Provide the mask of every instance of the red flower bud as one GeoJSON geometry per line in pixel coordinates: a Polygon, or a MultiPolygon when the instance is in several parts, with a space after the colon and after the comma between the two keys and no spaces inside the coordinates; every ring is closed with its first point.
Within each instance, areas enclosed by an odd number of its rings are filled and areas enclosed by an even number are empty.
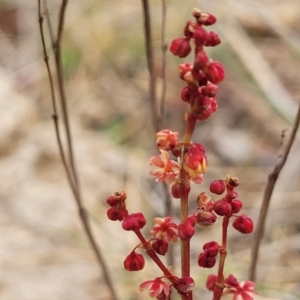
{"type": "Polygon", "coordinates": [[[206,72],[205,71],[208,80],[213,83],[216,84],[220,83],[224,79],[225,73],[223,66],[218,62],[212,62],[212,63],[208,65],[206,72]]]}
{"type": "Polygon", "coordinates": [[[194,37],[196,47],[200,47],[204,45],[206,43],[208,36],[208,35],[205,29],[198,25],[195,29],[193,36],[193,39],[194,37]]]}
{"type": "Polygon", "coordinates": [[[201,252],[198,258],[198,265],[201,267],[206,268],[210,268],[214,267],[214,266],[216,262],[216,257],[214,256],[210,256],[208,252],[206,251],[205,250],[202,254],[201,252]]]}
{"type": "Polygon", "coordinates": [[[165,255],[167,253],[168,249],[168,242],[165,240],[156,240],[153,244],[152,242],[152,247],[157,253],[161,255],[165,255]]]}
{"type": "Polygon", "coordinates": [[[193,278],[186,276],[183,277],[178,279],[174,285],[175,288],[179,291],[185,294],[188,293],[192,292],[193,289],[195,285],[193,278]]]}
{"type": "Polygon", "coordinates": [[[250,218],[243,214],[239,216],[238,216],[234,221],[232,225],[238,231],[244,234],[247,234],[252,232],[253,230],[253,222],[250,218]]]}
{"type": "Polygon", "coordinates": [[[192,225],[190,220],[189,217],[186,221],[178,226],[178,236],[183,240],[187,240],[191,238],[195,233],[194,225],[192,225]]]}
{"type": "Polygon", "coordinates": [[[209,62],[209,58],[208,57],[204,51],[198,51],[198,52],[195,58],[194,65],[194,69],[197,70],[205,70],[209,62]]]}
{"type": "Polygon", "coordinates": [[[124,230],[129,231],[131,230],[134,231],[142,229],[145,225],[146,224],[146,220],[143,214],[141,213],[133,213],[133,214],[126,216],[124,220],[123,219],[122,227],[124,230]]]}
{"type": "Polygon", "coordinates": [[[223,193],[224,193],[226,186],[225,188],[225,184],[223,180],[217,180],[213,181],[210,185],[210,191],[215,194],[220,195],[223,193]]]}
{"type": "Polygon", "coordinates": [[[230,200],[235,199],[238,195],[238,193],[232,190],[229,190],[228,188],[226,198],[230,200]]]}
{"type": "Polygon", "coordinates": [[[221,216],[227,216],[227,217],[231,215],[232,211],[232,209],[231,205],[227,200],[221,199],[222,200],[217,200],[214,204],[213,208],[216,213],[217,214],[221,216]]]}
{"type": "Polygon", "coordinates": [[[211,98],[211,97],[215,97],[217,93],[218,89],[218,86],[214,84],[208,84],[202,88],[202,93],[207,96],[211,98]]]}
{"type": "Polygon", "coordinates": [[[197,20],[198,23],[207,26],[213,25],[216,21],[216,17],[211,14],[207,13],[201,13],[200,17],[197,20]]]}
{"type": "Polygon", "coordinates": [[[173,55],[179,56],[181,58],[185,57],[191,52],[190,39],[191,38],[178,38],[174,40],[173,40],[170,47],[170,51],[171,51],[173,55]]]}
{"type": "Polygon", "coordinates": [[[128,215],[128,211],[126,209],[124,210],[118,210],[113,207],[111,207],[107,212],[108,219],[112,220],[113,221],[121,221],[126,217],[124,216],[128,215]]]}
{"type": "Polygon", "coordinates": [[[211,274],[207,277],[206,284],[206,288],[211,291],[215,290],[214,289],[217,278],[217,276],[213,274],[211,274]]]}
{"type": "Polygon", "coordinates": [[[218,243],[214,241],[210,241],[212,242],[205,243],[203,246],[203,250],[207,251],[208,254],[212,257],[217,255],[219,251],[219,247],[220,247],[218,243]]]}
{"type": "Polygon", "coordinates": [[[193,22],[188,21],[184,29],[184,33],[185,37],[190,38],[194,37],[193,36],[193,33],[194,29],[193,29],[195,25],[193,22]]]}
{"type": "Polygon", "coordinates": [[[212,212],[210,212],[202,211],[196,215],[197,219],[197,225],[201,227],[205,227],[213,225],[216,221],[217,220],[217,216],[212,212]]]}
{"type": "Polygon", "coordinates": [[[211,47],[219,45],[221,42],[220,38],[219,38],[218,34],[213,31],[209,31],[211,32],[208,32],[207,38],[205,44],[205,46],[213,46],[211,47]]]}
{"type": "Polygon", "coordinates": [[[186,86],[186,88],[185,86],[181,92],[181,99],[185,102],[190,103],[191,96],[190,93],[190,88],[186,86]]]}
{"type": "Polygon", "coordinates": [[[145,261],[143,255],[139,254],[134,251],[132,251],[126,258],[124,261],[124,268],[128,271],[138,271],[143,269],[145,264],[145,261]]]}
{"type": "Polygon", "coordinates": [[[242,203],[240,200],[235,199],[233,200],[232,200],[231,204],[232,208],[232,212],[233,214],[238,213],[241,209],[243,204],[242,203]]]}
{"type": "Polygon", "coordinates": [[[177,199],[178,199],[184,196],[189,194],[191,187],[186,185],[184,186],[180,185],[179,183],[175,183],[172,187],[171,189],[171,193],[174,198],[177,199]]]}

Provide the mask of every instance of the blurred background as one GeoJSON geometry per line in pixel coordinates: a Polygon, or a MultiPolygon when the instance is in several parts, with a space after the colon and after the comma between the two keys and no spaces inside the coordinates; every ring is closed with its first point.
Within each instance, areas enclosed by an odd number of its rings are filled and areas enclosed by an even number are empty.
{"type": "MultiPolygon", "coordinates": [[[[75,204],[60,159],[51,116],[52,112],[50,92],[39,33],[37,1],[13,0],[0,0],[0,175],[0,298],[7,300],[83,300],[110,300],[109,295],[92,252],[82,231],[75,204]]],[[[107,262],[120,299],[148,299],[148,294],[137,291],[141,282],[159,276],[155,265],[147,261],[145,269],[138,273],[129,273],[123,270],[123,259],[139,243],[132,233],[122,231],[119,223],[107,221],[105,199],[114,192],[123,190],[127,191],[129,209],[134,212],[143,210],[149,219],[148,230],[154,217],[164,215],[162,187],[149,176],[149,157],[157,154],[154,144],[154,131],[151,121],[151,108],[148,96],[148,75],[144,44],[142,10],[140,1],[73,0],[68,4],[62,49],[68,102],[76,159],[85,203],[90,215],[93,229],[107,262]]],[[[213,49],[207,49],[210,56],[225,65],[226,77],[217,96],[219,109],[209,120],[198,125],[193,140],[202,143],[207,149],[209,166],[204,184],[193,189],[190,200],[195,202],[197,194],[208,190],[209,182],[230,175],[240,178],[239,198],[244,201],[244,211],[256,221],[268,175],[281,155],[290,133],[300,97],[300,0],[229,1],[184,1],[167,1],[166,44],[181,36],[186,20],[192,20],[191,11],[195,6],[218,17],[218,23],[210,28],[220,35],[223,44],[213,49]]],[[[300,158],[298,134],[289,158],[280,176],[273,195],[257,271],[257,287],[261,295],[269,299],[300,299],[300,158]]],[[[178,79],[177,64],[192,61],[192,56],[182,60],[167,52],[167,86],[164,127],[178,132],[182,137],[184,129],[183,115],[187,108],[179,96],[184,83],[178,79]]],[[[240,280],[247,279],[253,235],[244,236],[230,229],[229,254],[226,266],[226,274],[234,273],[240,280]]],[[[220,238],[220,221],[212,228],[198,230],[193,242],[193,275],[196,280],[198,299],[211,299],[202,292],[207,275],[217,271],[198,269],[197,257],[205,242],[220,238]]],[[[162,16],[161,0],[151,0],[151,9],[158,84],[157,94],[161,98],[162,82],[161,24],[162,16]]],[[[53,24],[57,24],[60,1],[49,1],[50,16],[53,24]]],[[[175,270],[179,265],[178,250],[175,246],[175,270]]],[[[53,63],[50,41],[47,34],[47,46],[53,63]]],[[[174,210],[178,213],[178,201],[174,201],[174,210]]]]}

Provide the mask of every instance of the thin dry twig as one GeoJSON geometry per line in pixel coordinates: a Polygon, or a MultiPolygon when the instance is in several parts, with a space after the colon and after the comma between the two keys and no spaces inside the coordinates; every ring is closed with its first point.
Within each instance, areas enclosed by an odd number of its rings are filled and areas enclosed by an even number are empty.
{"type": "Polygon", "coordinates": [[[156,92],[156,82],[155,63],[154,59],[153,46],[151,28],[151,22],[149,5],[148,0],[142,0],[144,20],[145,43],[148,69],[150,75],[149,86],[149,95],[151,104],[152,112],[152,121],[156,132],[158,132],[161,126],[162,118],[158,110],[158,106],[156,92]]]}
{"type": "Polygon", "coordinates": [[[254,235],[254,240],[252,248],[251,257],[251,261],[249,277],[250,281],[255,281],[256,273],[256,269],[258,260],[260,244],[262,238],[264,233],[265,224],[269,207],[270,202],[275,185],[281,171],[285,164],[291,148],[295,139],[296,134],[299,126],[300,120],[300,103],[298,109],[298,111],[294,123],[292,131],[287,144],[284,152],[280,160],[269,175],[267,184],[264,193],[259,216],[257,223],[256,228],[254,235]]]}
{"type": "Polygon", "coordinates": [[[40,0],[38,0],[38,16],[45,63],[46,63],[50,86],[53,110],[53,118],[55,126],[55,131],[60,153],[67,176],[68,181],[76,201],[80,218],[86,235],[94,251],[105,281],[111,293],[111,299],[118,300],[106,265],[92,232],[89,222],[88,215],[83,205],[81,196],[79,183],[76,169],[72,144],[72,139],[68,115],[67,103],[65,94],[62,63],[60,47],[61,47],[61,41],[63,33],[65,15],[67,4],[67,0],[62,0],[62,3],[59,16],[59,21],[57,34],[57,38],[55,40],[53,33],[48,11],[47,2],[44,0],[44,5],[45,11],[43,15],[40,0]],[[46,16],[53,49],[55,56],[55,63],[57,75],[60,102],[64,117],[63,121],[68,147],[67,151],[68,155],[66,155],[61,139],[59,127],[59,122],[57,110],[55,92],[53,79],[49,63],[49,59],[46,47],[43,25],[44,15],[46,16]]]}

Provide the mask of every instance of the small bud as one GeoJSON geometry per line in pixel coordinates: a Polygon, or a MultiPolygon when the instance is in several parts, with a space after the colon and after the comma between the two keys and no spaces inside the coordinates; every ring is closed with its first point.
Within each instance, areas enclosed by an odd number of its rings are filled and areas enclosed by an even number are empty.
{"type": "Polygon", "coordinates": [[[177,183],[176,183],[172,186],[171,191],[171,193],[174,198],[177,199],[178,199],[185,196],[189,194],[191,188],[190,185],[186,185],[182,186],[181,184],[177,183]]]}
{"type": "Polygon", "coordinates": [[[217,255],[219,251],[219,249],[220,247],[218,243],[214,241],[210,241],[212,242],[205,243],[203,246],[203,250],[207,251],[210,256],[212,257],[217,255]]]}
{"type": "Polygon", "coordinates": [[[142,229],[145,225],[146,224],[146,220],[143,214],[141,213],[136,213],[126,216],[122,223],[122,228],[127,231],[131,231],[129,230],[136,231],[142,229]]]}
{"type": "Polygon", "coordinates": [[[206,251],[205,250],[202,254],[201,252],[198,258],[198,265],[201,267],[206,268],[210,268],[214,267],[214,266],[216,262],[216,257],[214,256],[210,256],[208,252],[206,251]]]}
{"type": "Polygon", "coordinates": [[[197,19],[197,23],[202,24],[206,26],[208,26],[212,25],[216,23],[216,17],[208,13],[201,13],[200,17],[197,19]]]}
{"type": "Polygon", "coordinates": [[[211,98],[216,96],[218,90],[218,86],[214,84],[207,84],[207,85],[203,87],[202,92],[205,95],[211,98]]]}
{"type": "Polygon", "coordinates": [[[234,221],[232,225],[238,231],[244,234],[247,234],[252,232],[253,230],[253,222],[250,218],[243,214],[239,216],[238,216],[234,221]]]}
{"type": "Polygon", "coordinates": [[[231,204],[232,208],[232,212],[233,214],[238,213],[241,209],[243,204],[242,203],[240,200],[235,199],[233,200],[232,200],[231,204]]]}
{"type": "Polygon", "coordinates": [[[178,38],[174,40],[173,40],[170,47],[170,51],[171,51],[173,55],[180,56],[178,57],[183,58],[185,57],[191,52],[190,39],[191,38],[178,38]]]}
{"type": "Polygon", "coordinates": [[[128,271],[138,271],[143,269],[145,264],[145,261],[143,255],[139,254],[134,251],[132,251],[126,258],[124,261],[124,268],[128,271]]]}
{"type": "Polygon", "coordinates": [[[207,227],[212,225],[216,222],[217,218],[217,217],[213,212],[209,212],[203,211],[196,215],[197,219],[197,225],[201,227],[207,227]]]}
{"type": "Polygon", "coordinates": [[[217,214],[221,216],[225,216],[229,217],[230,216],[232,212],[232,208],[230,203],[226,200],[224,199],[219,200],[215,201],[213,208],[216,213],[217,214]]]}
{"type": "Polygon", "coordinates": [[[116,209],[113,207],[112,207],[107,211],[107,215],[108,219],[109,219],[113,221],[121,221],[126,217],[124,216],[128,215],[128,211],[126,209],[124,210],[120,210],[116,209]]]}
{"type": "Polygon", "coordinates": [[[165,240],[156,240],[153,244],[152,242],[152,247],[155,251],[156,252],[161,255],[165,255],[167,253],[168,249],[168,242],[165,240]]]}
{"type": "Polygon", "coordinates": [[[188,21],[184,29],[184,33],[185,37],[190,38],[194,37],[193,36],[194,28],[194,23],[189,21],[188,21]]]}
{"type": "Polygon", "coordinates": [[[194,69],[197,70],[205,70],[209,62],[209,58],[208,57],[204,51],[198,51],[198,52],[195,58],[194,65],[194,69]]]}
{"type": "Polygon", "coordinates": [[[183,240],[187,240],[191,238],[195,233],[195,230],[194,225],[192,225],[188,217],[184,223],[180,224],[179,223],[178,230],[178,236],[183,240]]]}
{"type": "Polygon", "coordinates": [[[181,92],[181,99],[185,102],[190,103],[191,96],[190,93],[190,88],[187,86],[183,88],[181,92]]]}
{"type": "Polygon", "coordinates": [[[218,62],[213,62],[209,64],[206,71],[207,79],[211,82],[215,84],[217,84],[224,80],[225,72],[223,66],[218,62]]]}
{"type": "Polygon", "coordinates": [[[219,38],[218,34],[213,31],[209,31],[211,32],[208,32],[207,37],[205,42],[205,46],[211,46],[213,47],[219,45],[221,42],[220,38],[219,38]]]}
{"type": "Polygon", "coordinates": [[[217,278],[217,276],[213,274],[211,274],[207,277],[206,284],[206,288],[211,291],[215,290],[214,289],[217,278]]]}
{"type": "Polygon", "coordinates": [[[196,47],[202,47],[207,41],[208,35],[206,30],[202,27],[198,25],[195,29],[193,36],[193,39],[194,37],[196,47]]]}
{"type": "Polygon", "coordinates": [[[223,180],[217,180],[213,181],[210,185],[210,191],[215,194],[220,195],[223,193],[224,193],[225,189],[226,188],[223,180]]]}

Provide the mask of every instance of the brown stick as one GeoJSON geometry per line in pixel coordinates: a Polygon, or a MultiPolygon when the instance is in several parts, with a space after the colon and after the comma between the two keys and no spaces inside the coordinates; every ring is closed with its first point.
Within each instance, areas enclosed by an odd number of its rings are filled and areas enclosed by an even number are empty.
{"type": "Polygon", "coordinates": [[[154,59],[153,46],[151,28],[151,22],[149,5],[148,0],[142,0],[144,20],[145,43],[148,69],[150,75],[149,88],[149,95],[151,104],[152,112],[152,120],[155,131],[159,131],[160,127],[161,120],[159,116],[157,99],[156,94],[156,83],[155,64],[154,59]]]}
{"type": "Polygon", "coordinates": [[[60,11],[57,37],[55,40],[53,33],[48,11],[46,0],[44,1],[45,9],[45,13],[49,29],[50,36],[55,57],[55,62],[58,82],[60,103],[62,108],[64,118],[63,120],[65,132],[67,138],[68,150],[67,149],[68,156],[66,156],[61,139],[59,128],[58,116],[54,86],[51,70],[50,71],[49,59],[46,48],[43,26],[43,17],[40,0],[38,0],[38,14],[44,57],[47,69],[50,85],[53,110],[53,118],[55,126],[55,131],[60,153],[67,176],[67,178],[77,204],[79,215],[86,235],[96,256],[105,281],[110,291],[112,299],[117,300],[117,297],[105,262],[91,230],[87,213],[83,205],[80,190],[75,163],[72,144],[72,139],[69,122],[67,104],[64,87],[64,82],[60,47],[64,26],[64,21],[67,4],[67,0],[62,0],[62,3],[60,11]]]}
{"type": "Polygon", "coordinates": [[[265,224],[267,216],[269,206],[272,194],[277,180],[282,169],[285,164],[291,148],[295,139],[296,134],[299,126],[300,120],[300,103],[298,110],[294,123],[292,131],[290,136],[285,150],[280,160],[269,175],[267,184],[264,193],[259,216],[257,223],[256,228],[254,235],[254,241],[251,254],[251,261],[249,277],[250,281],[255,281],[256,273],[256,269],[258,260],[260,243],[264,233],[265,224]]]}

